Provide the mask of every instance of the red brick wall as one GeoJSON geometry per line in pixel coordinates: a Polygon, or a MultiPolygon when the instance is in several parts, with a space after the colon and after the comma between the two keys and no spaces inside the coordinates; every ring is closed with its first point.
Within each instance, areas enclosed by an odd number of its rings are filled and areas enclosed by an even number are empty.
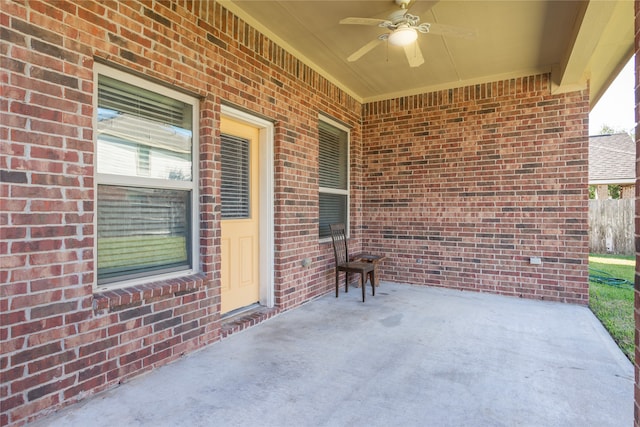
{"type": "Polygon", "coordinates": [[[586,263],[586,153],[586,103],[584,93],[550,96],[545,76],[370,104],[364,107],[294,57],[212,1],[53,2],[5,0],[0,8],[2,71],[1,183],[1,220],[0,357],[0,423],[17,425],[177,358],[220,338],[219,287],[219,126],[221,102],[232,104],[275,121],[275,258],[274,269],[276,310],[285,310],[333,289],[331,245],[317,242],[318,211],[317,124],[319,111],[351,125],[351,246],[355,252],[362,243],[381,249],[390,257],[384,264],[385,279],[481,289],[513,294],[519,283],[524,294],[585,303],[586,263]],[[93,61],[111,64],[200,97],[200,273],[190,277],[104,292],[94,292],[95,200],[93,130],[93,61]],[[521,257],[544,256],[542,267],[529,267],[521,257]],[[306,269],[299,262],[307,256],[314,262],[306,269]],[[423,264],[412,262],[418,253],[423,264]]]}
{"type": "Polygon", "coordinates": [[[366,195],[364,202],[363,221],[366,226],[363,243],[387,255],[381,278],[393,281],[499,293],[509,295],[586,304],[588,300],[587,172],[588,162],[587,124],[589,107],[587,91],[552,95],[548,76],[540,75],[366,104],[364,108],[363,130],[366,195]],[[541,257],[541,265],[530,265],[530,257],[541,257]]]}
{"type": "MultiPolygon", "coordinates": [[[[0,7],[2,71],[1,186],[2,222],[1,316],[0,397],[0,425],[18,424],[174,359],[220,338],[219,287],[219,135],[220,103],[225,101],[275,121],[275,283],[276,310],[285,310],[333,288],[329,267],[332,259],[329,245],[317,242],[317,123],[320,110],[354,127],[352,161],[358,165],[361,151],[358,139],[361,105],[278,46],[212,1],[122,2],[6,1],[0,7]],[[94,292],[95,208],[93,126],[93,66],[96,59],[201,97],[200,160],[201,273],[195,276],[110,291],[94,292]],[[305,269],[299,264],[303,257],[312,257],[313,265],[305,269]]],[[[354,207],[360,203],[357,190],[353,196],[354,207]]],[[[356,171],[352,176],[356,184],[361,178],[356,171]]]]}

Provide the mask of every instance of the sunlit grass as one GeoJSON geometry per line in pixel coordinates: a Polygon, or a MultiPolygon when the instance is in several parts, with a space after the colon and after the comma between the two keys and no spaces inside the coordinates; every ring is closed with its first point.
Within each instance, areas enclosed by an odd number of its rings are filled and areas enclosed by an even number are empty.
{"type": "Polygon", "coordinates": [[[620,265],[635,266],[635,257],[633,256],[614,255],[606,254],[592,254],[589,258],[590,262],[601,263],[612,265],[620,265]]]}
{"type": "MultiPolygon", "coordinates": [[[[599,283],[590,279],[590,308],[599,319],[628,358],[634,361],[634,336],[635,332],[634,313],[634,293],[633,286],[629,284],[619,284],[615,285],[603,283],[599,283]]],[[[591,274],[603,277],[605,282],[617,283],[607,278],[623,279],[633,284],[635,272],[635,258],[631,257],[594,254],[588,258],[591,274]]]]}

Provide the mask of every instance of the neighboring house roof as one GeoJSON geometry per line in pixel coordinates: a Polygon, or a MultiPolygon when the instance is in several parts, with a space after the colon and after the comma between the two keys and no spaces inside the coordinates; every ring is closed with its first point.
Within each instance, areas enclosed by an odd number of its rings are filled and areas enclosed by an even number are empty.
{"type": "Polygon", "coordinates": [[[590,136],[589,139],[589,184],[621,184],[634,183],[636,174],[635,167],[635,144],[631,137],[625,133],[617,133],[619,134],[590,136]]]}

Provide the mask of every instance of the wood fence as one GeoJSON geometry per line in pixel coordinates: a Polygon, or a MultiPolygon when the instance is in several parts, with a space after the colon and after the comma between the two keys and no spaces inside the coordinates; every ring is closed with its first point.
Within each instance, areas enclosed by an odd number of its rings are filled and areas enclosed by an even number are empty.
{"type": "Polygon", "coordinates": [[[589,200],[589,219],[590,253],[609,253],[623,255],[632,255],[635,253],[634,240],[634,217],[635,215],[634,204],[635,199],[599,199],[589,200]]]}

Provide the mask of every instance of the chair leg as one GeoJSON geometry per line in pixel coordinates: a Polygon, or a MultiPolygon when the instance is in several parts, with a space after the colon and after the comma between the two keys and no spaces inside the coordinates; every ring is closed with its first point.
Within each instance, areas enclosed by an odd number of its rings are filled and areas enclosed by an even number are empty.
{"type": "Polygon", "coordinates": [[[365,302],[365,296],[366,278],[366,273],[365,275],[364,273],[360,275],[361,286],[362,290],[362,301],[365,302]]]}
{"type": "Polygon", "coordinates": [[[336,298],[338,298],[339,294],[339,277],[340,273],[338,269],[336,269],[335,285],[336,289],[336,298]]]}
{"type": "Polygon", "coordinates": [[[347,271],[345,271],[345,293],[348,293],[349,277],[349,272],[347,271]]]}
{"type": "Polygon", "coordinates": [[[372,295],[375,296],[375,272],[373,269],[369,274],[369,276],[372,288],[372,295]]]}

